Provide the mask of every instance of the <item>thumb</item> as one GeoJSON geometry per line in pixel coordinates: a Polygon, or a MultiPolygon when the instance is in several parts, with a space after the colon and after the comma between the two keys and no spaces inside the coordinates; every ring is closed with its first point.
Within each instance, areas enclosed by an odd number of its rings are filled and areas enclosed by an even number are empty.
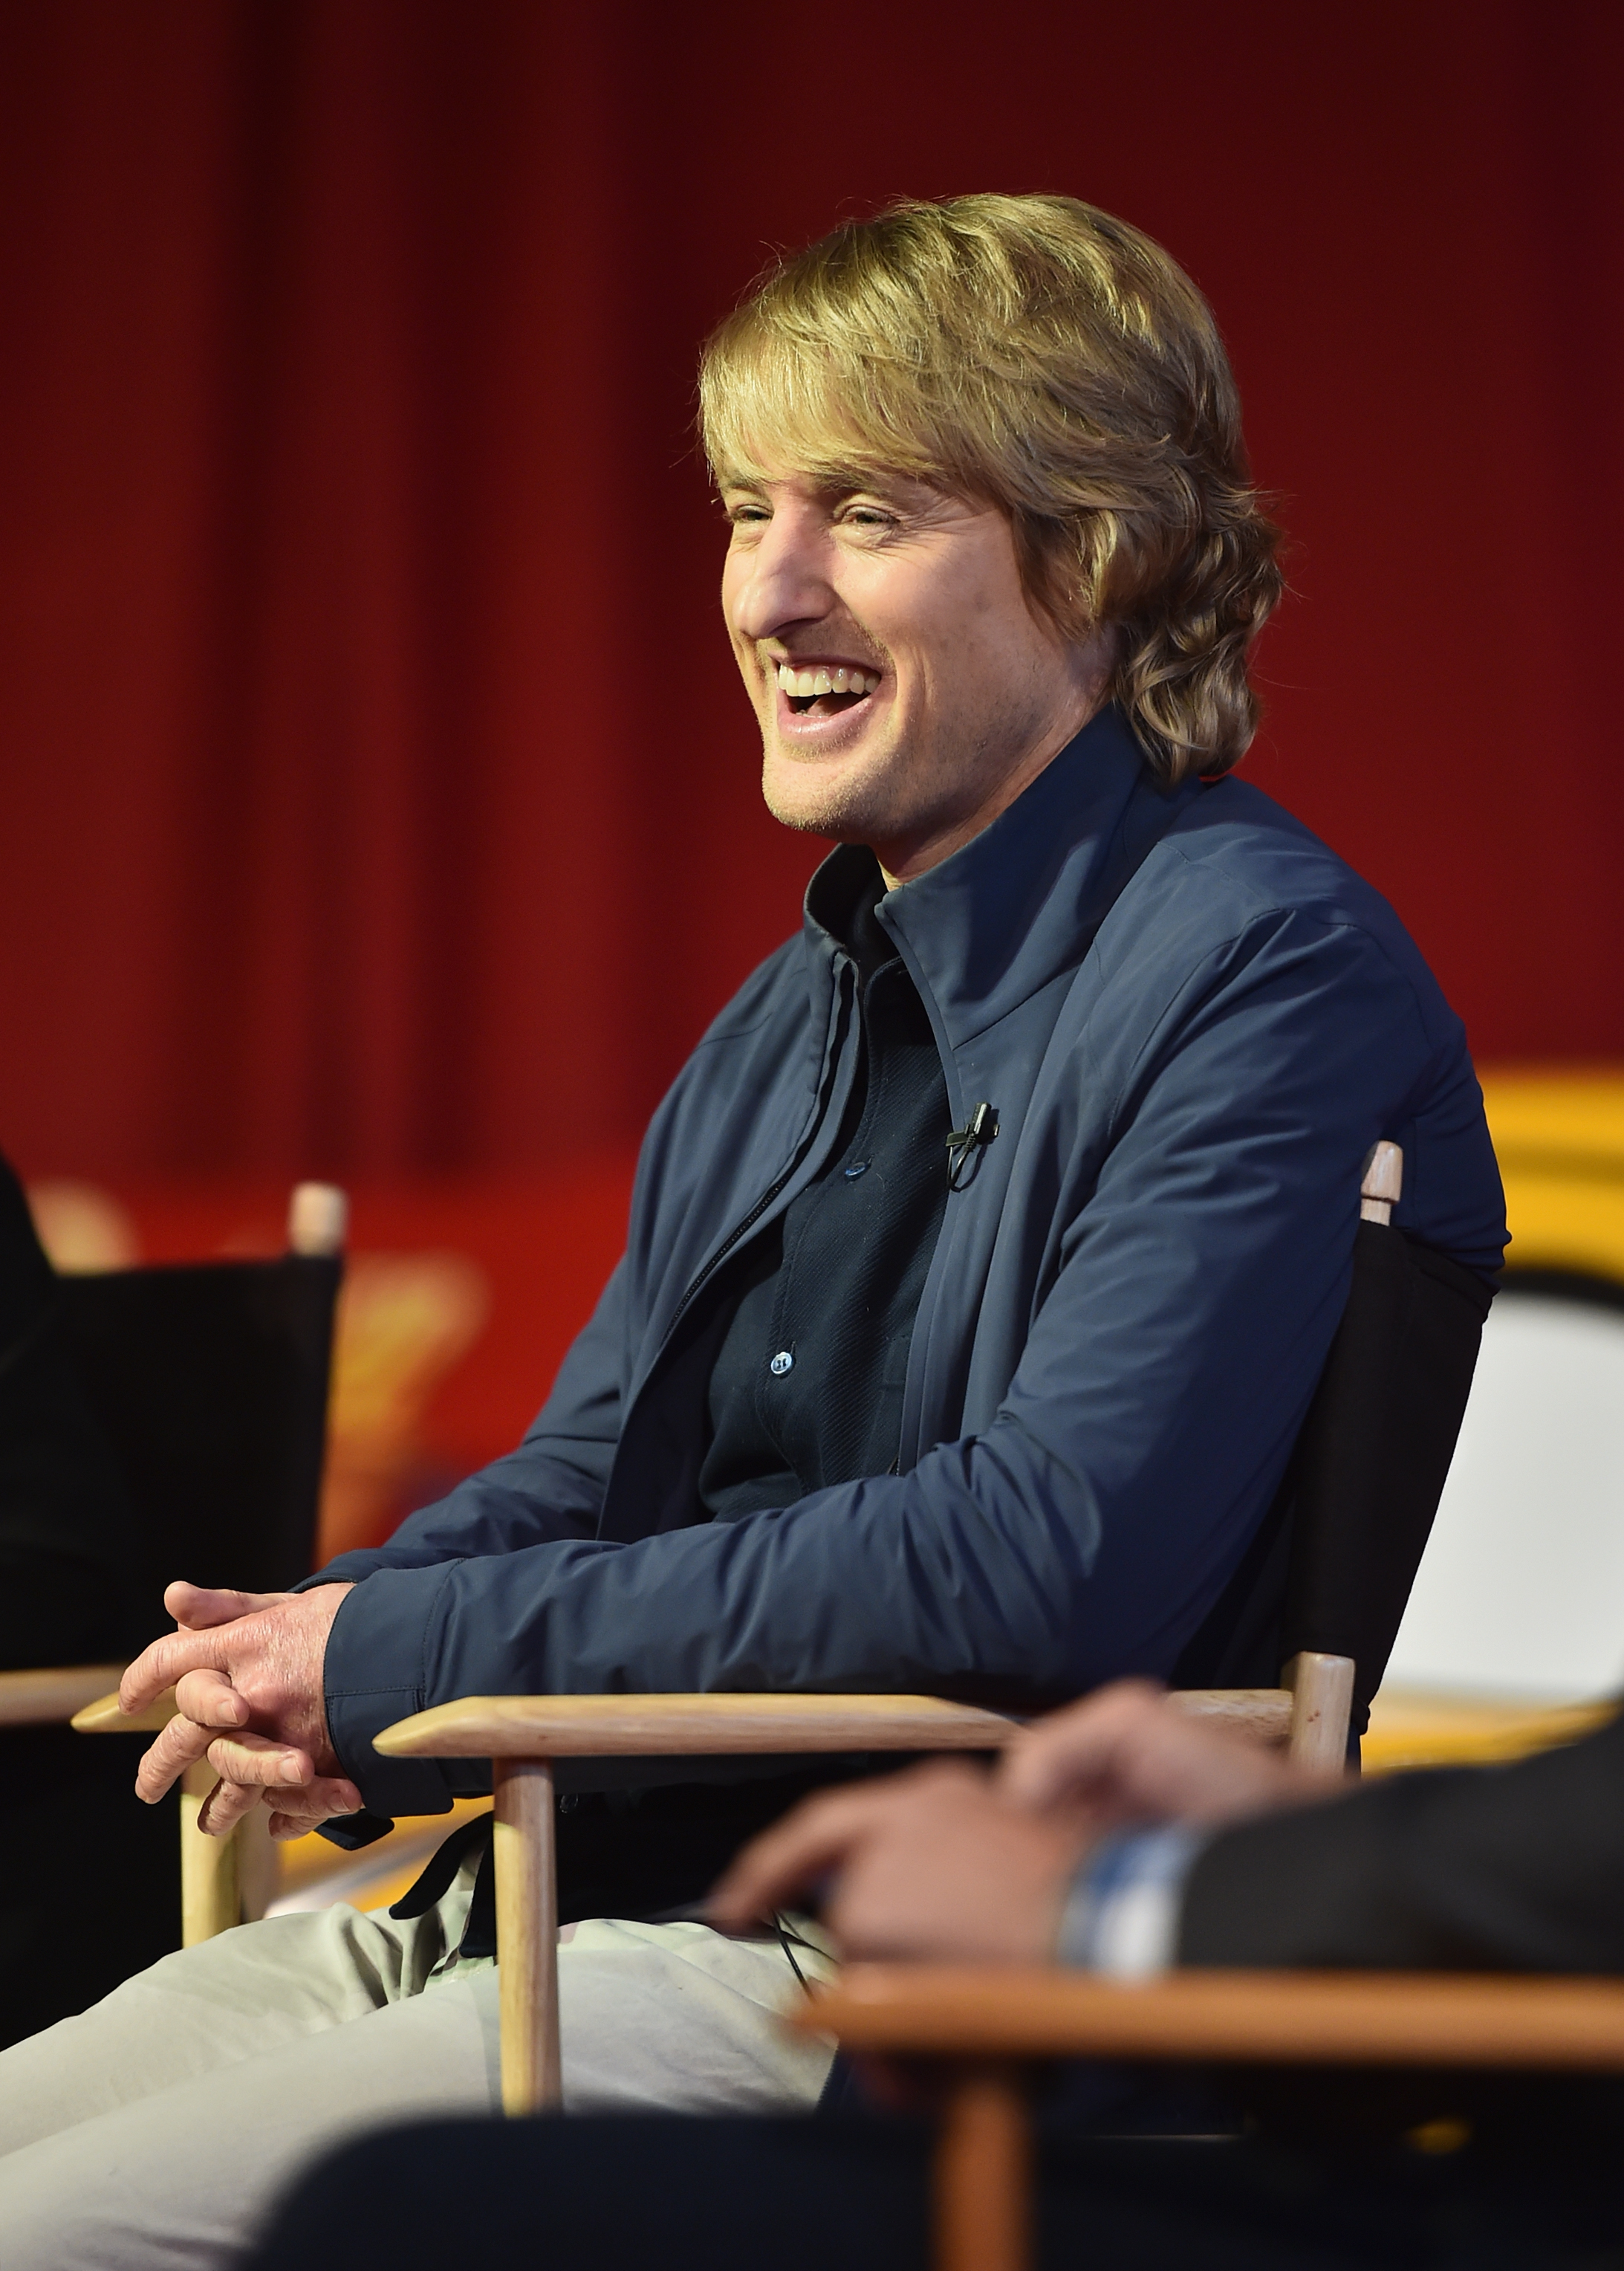
{"type": "Polygon", "coordinates": [[[198,1587],[178,1580],[165,1589],[164,1605],[182,1630],[201,1630],[227,1623],[271,1607],[292,1597],[285,1593],[252,1593],[232,1589],[198,1587]]]}

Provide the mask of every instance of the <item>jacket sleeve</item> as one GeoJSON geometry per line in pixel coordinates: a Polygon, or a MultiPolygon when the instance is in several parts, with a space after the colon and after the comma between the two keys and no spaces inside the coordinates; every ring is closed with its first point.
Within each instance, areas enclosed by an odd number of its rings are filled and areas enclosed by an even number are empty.
{"type": "Polygon", "coordinates": [[[544,1408],[515,1450],[477,1472],[443,1498],[408,1516],[383,1546],[340,1554],[295,1590],[337,1581],[358,1582],[381,1570],[425,1569],[460,1560],[504,1555],[544,1544],[590,1538],[597,1525],[620,1426],[625,1369],[626,1264],[622,1262],[611,1276],[592,1317],[570,1347],[544,1408]]]}
{"type": "Polygon", "coordinates": [[[1616,1718],[1577,1744],[1501,1768],[1451,1769],[1397,1776],[1329,1804],[1268,1817],[1222,1832],[1199,1853],[1184,1891],[1177,1960],[1190,1965],[1374,1967],[1598,1972],[1624,1971],[1624,1719],[1616,1718]]]}
{"type": "Polygon", "coordinates": [[[1281,1474],[1346,1295],[1363,1150],[1398,1127],[1431,1057],[1408,986],[1364,932],[1286,913],[1251,924],[1190,972],[1138,1061],[1121,1075],[1114,1143],[1087,1190],[1043,1219],[1054,1263],[1007,1395],[984,1433],[933,1448],[908,1471],[821,1490],[784,1509],[619,1542],[575,1538],[474,1552],[432,1568],[381,1565],[343,1604],[327,1652],[329,1722],[345,1768],[379,1812],[433,1810],[446,1786],[435,1767],[377,1759],[370,1739],[394,1717],[463,1694],[863,1689],[1062,1697],[1126,1671],[1166,1673],[1222,1588],[1281,1474]]]}

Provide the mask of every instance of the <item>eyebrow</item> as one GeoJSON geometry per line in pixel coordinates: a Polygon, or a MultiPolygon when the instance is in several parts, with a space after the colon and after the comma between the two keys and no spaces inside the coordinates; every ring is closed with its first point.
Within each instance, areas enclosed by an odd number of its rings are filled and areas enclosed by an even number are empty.
{"type": "MultiPolygon", "coordinates": [[[[850,468],[831,469],[826,475],[805,472],[804,477],[812,481],[820,495],[827,497],[842,496],[864,490],[882,490],[892,485],[902,487],[917,485],[900,472],[889,474],[871,469],[850,468]]],[[[716,474],[717,491],[741,490],[764,495],[770,483],[761,475],[727,469],[716,474]]]]}

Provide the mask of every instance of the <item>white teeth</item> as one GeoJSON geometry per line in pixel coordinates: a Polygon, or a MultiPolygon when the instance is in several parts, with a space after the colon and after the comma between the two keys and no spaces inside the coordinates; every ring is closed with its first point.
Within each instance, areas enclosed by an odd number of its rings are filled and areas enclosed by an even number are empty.
{"type": "Polygon", "coordinates": [[[792,664],[782,663],[776,668],[777,688],[790,696],[805,697],[849,692],[861,696],[874,692],[881,682],[879,675],[842,666],[831,672],[826,667],[797,669],[792,664]]]}

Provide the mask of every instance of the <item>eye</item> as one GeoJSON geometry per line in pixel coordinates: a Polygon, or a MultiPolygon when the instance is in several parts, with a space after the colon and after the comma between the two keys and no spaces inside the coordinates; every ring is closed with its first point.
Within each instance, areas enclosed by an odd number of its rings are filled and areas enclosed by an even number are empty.
{"type": "Polygon", "coordinates": [[[730,525],[736,526],[767,524],[772,517],[770,509],[762,500],[753,498],[741,498],[724,504],[724,517],[730,525]]]}
{"type": "Polygon", "coordinates": [[[879,505],[865,501],[850,503],[842,511],[841,519],[846,525],[870,532],[883,532],[898,526],[897,515],[879,505]]]}

